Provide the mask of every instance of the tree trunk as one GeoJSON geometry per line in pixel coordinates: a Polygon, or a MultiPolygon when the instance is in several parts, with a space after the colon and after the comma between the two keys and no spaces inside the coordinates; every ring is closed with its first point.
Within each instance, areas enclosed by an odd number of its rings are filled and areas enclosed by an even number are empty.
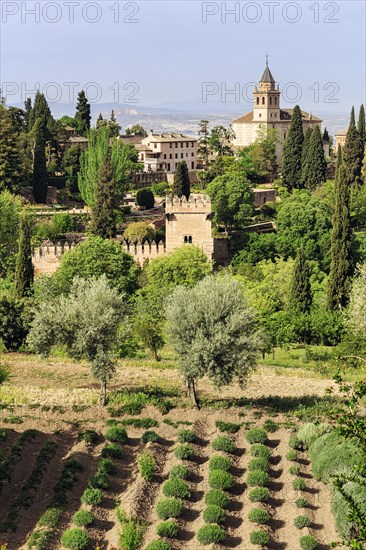
{"type": "Polygon", "coordinates": [[[186,381],[187,388],[188,394],[191,399],[194,406],[196,408],[200,411],[200,407],[197,400],[196,390],[195,386],[195,382],[193,378],[188,378],[186,381]]]}
{"type": "Polygon", "coordinates": [[[156,348],[153,348],[152,351],[153,351],[153,355],[155,359],[155,360],[159,362],[160,361],[160,357],[159,356],[156,348]]]}
{"type": "Polygon", "coordinates": [[[105,406],[106,404],[106,399],[107,385],[106,381],[101,381],[101,388],[100,401],[102,406],[105,406]]]}
{"type": "Polygon", "coordinates": [[[272,346],[272,358],[274,361],[275,357],[275,348],[273,344],[272,346]]]}

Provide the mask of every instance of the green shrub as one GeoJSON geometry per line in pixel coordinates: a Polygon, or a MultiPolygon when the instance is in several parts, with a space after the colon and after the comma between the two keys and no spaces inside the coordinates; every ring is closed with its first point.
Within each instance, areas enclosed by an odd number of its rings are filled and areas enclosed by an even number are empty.
{"type": "Polygon", "coordinates": [[[190,492],[189,488],[187,484],[184,480],[177,478],[173,478],[166,481],[163,486],[163,492],[164,496],[169,497],[173,497],[182,498],[186,499],[190,497],[190,492]]]}
{"type": "Polygon", "coordinates": [[[307,508],[309,506],[308,501],[304,498],[299,497],[295,502],[297,508],[307,508]]]}
{"type": "Polygon", "coordinates": [[[222,432],[232,433],[236,433],[240,429],[240,425],[236,423],[219,421],[216,421],[215,426],[222,432]]]}
{"type": "Polygon", "coordinates": [[[88,429],[79,434],[78,436],[78,440],[81,441],[85,441],[87,444],[94,445],[98,442],[99,438],[99,434],[96,431],[88,429]]]}
{"type": "Polygon", "coordinates": [[[212,470],[220,470],[229,471],[231,467],[232,466],[231,461],[228,457],[219,455],[214,455],[210,460],[209,465],[209,469],[212,470]]]}
{"type": "Polygon", "coordinates": [[[101,490],[97,488],[86,488],[83,493],[80,500],[84,504],[95,506],[99,505],[102,502],[103,498],[103,494],[101,490]]]}
{"type": "Polygon", "coordinates": [[[171,520],[166,521],[162,522],[157,526],[156,533],[161,537],[171,538],[175,538],[177,535],[179,530],[178,526],[176,522],[171,520]]]}
{"type": "Polygon", "coordinates": [[[171,545],[169,542],[162,540],[157,540],[150,542],[146,549],[147,550],[173,550],[171,545]]]}
{"type": "Polygon", "coordinates": [[[248,469],[249,471],[254,470],[260,470],[268,472],[269,470],[269,462],[267,458],[261,457],[257,457],[259,458],[254,458],[250,461],[248,465],[248,469]]]}
{"type": "Polygon", "coordinates": [[[336,527],[341,536],[347,539],[351,538],[352,533],[357,532],[359,528],[354,521],[351,508],[346,499],[351,499],[358,511],[362,516],[366,517],[366,486],[362,483],[363,479],[360,477],[360,484],[356,481],[347,481],[342,487],[342,491],[346,494],[343,496],[337,489],[334,493],[332,504],[332,510],[335,520],[336,527]]]}
{"type": "Polygon", "coordinates": [[[295,465],[291,465],[289,469],[289,473],[292,475],[299,476],[300,472],[300,470],[299,466],[294,464],[295,465]]]}
{"type": "Polygon", "coordinates": [[[316,550],[318,547],[318,543],[317,541],[314,537],[309,535],[304,535],[306,536],[301,537],[299,541],[301,550],[316,550]]]}
{"type": "Polygon", "coordinates": [[[267,434],[265,430],[261,428],[256,428],[249,430],[246,435],[246,439],[250,444],[254,444],[258,443],[263,444],[267,441],[267,434]]]}
{"type": "Polygon", "coordinates": [[[176,518],[180,516],[182,512],[182,505],[181,501],[175,498],[168,498],[160,500],[157,504],[156,511],[159,518],[162,519],[176,518]]]}
{"type": "Polygon", "coordinates": [[[221,490],[215,489],[211,489],[205,494],[204,501],[207,506],[214,505],[221,507],[219,508],[226,508],[229,502],[229,498],[227,494],[221,490]]]}
{"type": "Polygon", "coordinates": [[[206,524],[207,523],[212,523],[219,524],[225,522],[226,518],[226,514],[225,512],[220,506],[216,505],[208,505],[204,511],[203,514],[203,518],[206,524]]]}
{"type": "Polygon", "coordinates": [[[298,459],[298,454],[296,450],[290,450],[287,454],[286,456],[287,460],[292,461],[297,461],[298,459]]]}
{"type": "MultiPolygon", "coordinates": [[[[33,549],[31,548],[35,548],[38,550],[46,550],[51,537],[52,537],[53,531],[48,529],[47,530],[43,530],[35,529],[31,534],[28,541],[28,548],[33,549]]],[[[6,550],[6,546],[5,548],[4,550],[6,550]]]]}
{"type": "Polygon", "coordinates": [[[113,443],[112,443],[107,445],[102,449],[102,453],[101,453],[103,458],[121,458],[123,455],[123,451],[119,444],[113,443]]]}
{"type": "Polygon", "coordinates": [[[292,483],[292,486],[294,490],[304,490],[305,488],[305,482],[303,478],[299,477],[298,477],[294,479],[292,483]]]}
{"type": "Polygon", "coordinates": [[[208,545],[214,543],[219,543],[225,541],[225,532],[220,526],[216,525],[205,525],[198,530],[197,537],[198,541],[203,545],[208,545]]]}
{"type": "Polygon", "coordinates": [[[289,446],[291,449],[300,450],[302,449],[302,443],[298,437],[296,436],[291,436],[289,440],[289,446]]]}
{"type": "Polygon", "coordinates": [[[110,482],[108,474],[105,471],[99,470],[90,478],[89,485],[94,488],[107,489],[109,488],[110,484],[110,482]]]}
{"type": "Polygon", "coordinates": [[[116,510],[116,517],[122,529],[119,533],[119,541],[120,547],[125,549],[132,550],[138,550],[141,548],[146,528],[146,526],[140,522],[137,518],[132,517],[128,517],[123,511],[118,508],[116,510]]]}
{"type": "Polygon", "coordinates": [[[250,535],[250,540],[251,544],[256,545],[263,547],[264,546],[268,546],[270,539],[270,538],[269,534],[262,530],[257,530],[259,531],[253,531],[250,535]]]}
{"type": "Polygon", "coordinates": [[[249,493],[248,497],[251,502],[264,502],[269,499],[270,495],[270,493],[268,489],[264,487],[254,487],[249,493]]]}
{"type": "Polygon", "coordinates": [[[294,526],[298,529],[302,529],[309,526],[311,522],[309,518],[308,517],[303,515],[298,515],[294,520],[294,526]]]}
{"type": "Polygon", "coordinates": [[[153,477],[156,470],[156,462],[154,458],[151,454],[145,452],[140,455],[138,459],[138,463],[140,474],[143,479],[150,481],[153,477]]]}
{"type": "Polygon", "coordinates": [[[319,424],[311,423],[305,423],[298,431],[297,437],[302,444],[303,449],[308,449],[315,441],[317,439],[322,435],[332,430],[331,426],[323,423],[319,424]]]}
{"type": "Polygon", "coordinates": [[[344,474],[352,472],[354,468],[362,466],[364,460],[361,449],[352,442],[334,431],[320,436],[310,447],[308,452],[312,462],[312,472],[315,478],[327,483],[331,475],[340,474],[344,474]]]}
{"type": "Polygon", "coordinates": [[[270,517],[267,511],[259,508],[255,508],[257,509],[253,509],[249,512],[248,517],[249,521],[254,523],[261,524],[267,524],[270,518],[270,517]]]}
{"type": "Polygon", "coordinates": [[[228,472],[221,470],[210,470],[208,481],[210,488],[214,489],[227,490],[231,489],[234,483],[233,476],[228,472]]]}
{"type": "Polygon", "coordinates": [[[79,528],[73,528],[65,531],[61,538],[61,544],[66,548],[72,550],[84,550],[89,544],[89,538],[87,534],[83,529],[79,528]]]}
{"type": "Polygon", "coordinates": [[[127,442],[128,438],[126,429],[123,427],[117,426],[113,426],[107,430],[105,437],[107,440],[113,442],[123,444],[127,442]]]}
{"type": "Polygon", "coordinates": [[[247,482],[249,486],[256,486],[261,487],[265,486],[268,482],[269,481],[269,477],[268,473],[261,470],[253,470],[248,473],[247,480],[247,482]]]}
{"type": "Polygon", "coordinates": [[[155,200],[154,199],[154,195],[150,188],[142,188],[137,191],[136,196],[136,203],[140,206],[147,208],[145,209],[149,209],[153,208],[155,200]]]}
{"type": "Polygon", "coordinates": [[[73,516],[72,520],[74,524],[80,527],[85,527],[89,525],[93,522],[95,518],[94,514],[90,511],[86,510],[78,510],[73,516]]]}
{"type": "Polygon", "coordinates": [[[117,424],[125,426],[132,426],[136,428],[142,428],[147,430],[148,429],[153,427],[157,427],[159,425],[158,421],[150,417],[145,417],[143,418],[129,418],[117,421],[114,420],[110,421],[111,425],[115,425],[117,424]]]}
{"type": "Polygon", "coordinates": [[[159,441],[159,437],[157,433],[155,431],[151,430],[146,430],[142,435],[141,439],[143,443],[153,442],[157,442],[159,441]]]}
{"type": "Polygon", "coordinates": [[[113,475],[116,473],[117,469],[115,464],[112,460],[107,458],[104,458],[99,461],[98,466],[98,471],[107,473],[109,475],[113,475]]]}
{"type": "Polygon", "coordinates": [[[61,515],[62,512],[60,508],[50,508],[45,511],[42,515],[38,522],[38,525],[41,526],[50,527],[54,528],[56,526],[60,519],[61,515]]]}
{"type": "Polygon", "coordinates": [[[178,432],[178,441],[181,443],[193,443],[196,439],[196,437],[195,433],[191,430],[187,429],[183,429],[178,432]]]}
{"type": "Polygon", "coordinates": [[[173,466],[170,472],[169,477],[171,478],[186,479],[188,478],[190,473],[189,469],[185,466],[181,464],[180,464],[173,466]]]}
{"type": "Polygon", "coordinates": [[[262,444],[255,444],[251,446],[250,451],[251,456],[258,458],[260,457],[269,460],[271,455],[271,452],[269,448],[262,444]]]}
{"type": "Polygon", "coordinates": [[[229,437],[225,436],[218,436],[212,441],[212,445],[213,449],[217,451],[221,451],[229,453],[234,453],[236,448],[235,444],[229,437]]]}
{"type": "Polygon", "coordinates": [[[273,433],[277,431],[278,430],[278,426],[274,421],[270,419],[266,419],[264,422],[263,427],[267,432],[273,433]]]}
{"type": "Polygon", "coordinates": [[[183,460],[192,460],[194,453],[193,448],[188,444],[181,444],[177,446],[175,450],[175,454],[176,458],[183,460]]]}

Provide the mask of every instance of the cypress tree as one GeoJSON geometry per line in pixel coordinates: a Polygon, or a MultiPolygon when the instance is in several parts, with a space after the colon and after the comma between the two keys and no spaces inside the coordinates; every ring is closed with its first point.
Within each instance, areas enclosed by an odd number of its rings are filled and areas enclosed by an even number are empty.
{"type": "Polygon", "coordinates": [[[343,158],[342,149],[340,145],[338,145],[337,153],[336,170],[336,176],[338,173],[339,169],[343,162],[343,158]]]}
{"type": "Polygon", "coordinates": [[[287,137],[284,143],[282,165],[282,173],[283,185],[290,191],[294,188],[298,188],[301,186],[302,166],[302,153],[304,137],[303,131],[302,118],[300,107],[296,105],[293,111],[292,117],[287,137]]]}
{"type": "Polygon", "coordinates": [[[310,281],[311,272],[309,264],[305,257],[304,249],[301,246],[298,251],[294,266],[294,269],[292,278],[289,303],[291,308],[299,311],[302,313],[306,313],[310,311],[312,303],[312,293],[310,281]]]}
{"type": "Polygon", "coordinates": [[[332,226],[333,225],[331,244],[331,262],[327,293],[327,307],[331,310],[336,310],[342,308],[347,304],[350,285],[350,278],[352,271],[350,216],[349,212],[350,204],[350,189],[347,177],[347,171],[344,163],[340,166],[335,183],[335,203],[332,226]]]}
{"type": "Polygon", "coordinates": [[[185,196],[188,199],[190,195],[190,184],[188,168],[186,162],[182,161],[183,162],[178,162],[176,166],[176,170],[174,175],[173,194],[179,197],[185,196]]]}
{"type": "Polygon", "coordinates": [[[366,131],[365,112],[364,105],[362,104],[359,111],[359,115],[357,128],[361,139],[362,147],[364,149],[366,142],[366,131]]]}
{"type": "Polygon", "coordinates": [[[52,132],[54,121],[47,101],[44,95],[38,91],[37,91],[32,109],[29,113],[29,130],[32,130],[35,126],[36,123],[40,124],[42,128],[43,136],[45,141],[50,141],[52,137],[52,132]]]}
{"type": "Polygon", "coordinates": [[[104,160],[101,166],[98,179],[95,188],[95,199],[92,211],[92,231],[94,235],[107,239],[108,238],[114,238],[116,234],[116,184],[113,175],[113,171],[109,155],[107,155],[104,160]]]}
{"type": "Polygon", "coordinates": [[[204,164],[208,163],[209,153],[209,132],[208,127],[209,121],[205,120],[201,120],[199,124],[199,128],[198,132],[199,136],[198,147],[197,153],[201,158],[204,164]]]}
{"type": "Polygon", "coordinates": [[[307,154],[307,161],[304,166],[303,173],[303,181],[305,186],[309,189],[314,189],[318,184],[326,182],[327,169],[321,135],[319,126],[316,126],[312,132],[307,154]]]}
{"type": "Polygon", "coordinates": [[[322,140],[323,138],[323,141],[329,141],[329,134],[326,127],[324,129],[322,140]]]}
{"type": "Polygon", "coordinates": [[[347,132],[345,144],[343,150],[343,160],[345,167],[346,177],[349,185],[361,183],[361,172],[363,156],[363,149],[360,135],[355,124],[355,120],[354,107],[352,107],[350,122],[350,124],[347,132]]]}
{"type": "Polygon", "coordinates": [[[78,93],[78,97],[76,109],[75,119],[78,123],[78,130],[80,134],[85,135],[90,128],[90,123],[91,119],[90,112],[90,104],[89,104],[84,90],[82,90],[78,93]]]}
{"type": "Polygon", "coordinates": [[[33,194],[34,198],[37,203],[45,203],[47,199],[48,185],[48,181],[45,150],[45,141],[42,128],[42,123],[40,119],[38,119],[35,126],[35,136],[33,158],[33,175],[32,179],[33,189],[33,194]]]}
{"type": "Polygon", "coordinates": [[[30,120],[32,108],[32,102],[31,98],[27,98],[25,101],[24,106],[25,104],[25,122],[27,130],[29,131],[31,130],[30,125],[30,120]]]}
{"type": "Polygon", "coordinates": [[[30,217],[27,213],[23,212],[20,219],[18,252],[16,260],[15,281],[16,291],[18,298],[23,298],[30,295],[32,291],[34,272],[32,261],[31,246],[31,236],[32,230],[30,217]]]}
{"type": "Polygon", "coordinates": [[[307,168],[308,156],[309,149],[311,137],[313,130],[310,126],[306,131],[305,133],[302,152],[302,187],[306,187],[306,172],[307,168]]]}

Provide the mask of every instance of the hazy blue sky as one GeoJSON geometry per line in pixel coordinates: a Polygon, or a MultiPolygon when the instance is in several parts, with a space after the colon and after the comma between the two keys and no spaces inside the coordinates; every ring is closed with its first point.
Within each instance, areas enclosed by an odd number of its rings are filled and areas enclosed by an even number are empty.
{"type": "MultiPolygon", "coordinates": [[[[291,98],[302,92],[298,102],[304,110],[348,111],[353,103],[358,107],[365,97],[365,1],[318,2],[314,1],[283,2],[279,1],[245,2],[157,1],[153,0],[126,2],[107,0],[96,2],[82,1],[63,1],[19,2],[1,0],[1,83],[8,93],[8,104],[24,100],[25,89],[32,90],[38,82],[42,88],[50,82],[58,84],[46,87],[48,99],[61,95],[61,102],[69,101],[70,82],[77,83],[75,91],[90,82],[98,84],[88,88],[90,95],[99,95],[101,102],[137,100],[139,105],[160,105],[191,100],[199,101],[202,95],[202,82],[215,82],[214,95],[208,97],[208,101],[220,101],[219,89],[224,92],[224,100],[234,100],[234,96],[225,96],[225,88],[230,89],[258,80],[265,66],[265,53],[269,52],[269,64],[275,78],[291,98]],[[234,9],[237,15],[225,15],[225,11],[234,9]],[[126,83],[136,83],[123,90],[126,83]],[[36,9],[36,16],[27,11],[36,9]]],[[[283,106],[292,104],[283,100],[283,106]]]]}

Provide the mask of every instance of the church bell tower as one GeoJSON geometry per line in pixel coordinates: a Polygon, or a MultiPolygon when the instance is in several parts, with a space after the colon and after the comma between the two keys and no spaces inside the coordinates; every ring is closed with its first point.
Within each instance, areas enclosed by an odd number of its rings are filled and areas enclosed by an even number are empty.
{"type": "Polygon", "coordinates": [[[253,122],[263,123],[267,125],[280,121],[280,92],[278,86],[276,84],[268,65],[268,54],[266,57],[266,66],[258,85],[253,93],[254,99],[253,122]]]}

